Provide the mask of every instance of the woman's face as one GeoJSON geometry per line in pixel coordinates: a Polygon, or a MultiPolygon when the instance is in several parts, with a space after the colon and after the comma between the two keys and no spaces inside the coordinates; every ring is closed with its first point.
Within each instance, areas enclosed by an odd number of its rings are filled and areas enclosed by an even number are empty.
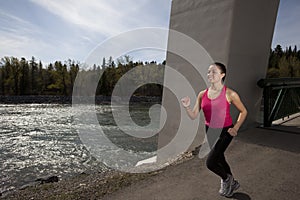
{"type": "Polygon", "coordinates": [[[223,73],[222,73],[220,69],[215,65],[211,65],[208,69],[207,77],[209,82],[212,83],[222,82],[222,78],[226,75],[223,73]]]}

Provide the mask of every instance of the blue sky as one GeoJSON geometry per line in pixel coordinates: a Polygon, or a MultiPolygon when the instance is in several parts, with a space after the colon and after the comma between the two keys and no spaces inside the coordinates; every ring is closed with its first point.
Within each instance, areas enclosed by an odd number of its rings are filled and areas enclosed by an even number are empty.
{"type": "MultiPolygon", "coordinates": [[[[29,60],[33,56],[45,63],[53,62],[57,60],[64,61],[68,59],[83,62],[90,52],[100,43],[113,36],[132,29],[147,27],[161,27],[168,28],[171,4],[171,0],[90,0],[86,1],[82,0],[0,0],[0,58],[7,56],[24,57],[29,60]]],[[[281,0],[273,40],[272,47],[279,43],[284,48],[290,45],[297,45],[300,50],[300,0],[281,0]]],[[[160,63],[163,58],[162,53],[157,51],[149,51],[146,56],[139,59],[148,60],[156,59],[160,63]]]]}

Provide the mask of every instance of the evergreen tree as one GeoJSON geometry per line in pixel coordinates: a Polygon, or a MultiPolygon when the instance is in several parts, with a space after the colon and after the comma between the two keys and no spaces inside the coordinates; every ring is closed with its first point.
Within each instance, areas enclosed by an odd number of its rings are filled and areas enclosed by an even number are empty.
{"type": "Polygon", "coordinates": [[[104,56],[103,59],[101,67],[104,71],[106,68],[106,61],[104,56]]]}
{"type": "Polygon", "coordinates": [[[20,65],[21,70],[20,85],[20,95],[26,95],[30,94],[30,91],[28,90],[30,81],[29,78],[29,67],[28,63],[25,58],[21,58],[20,65]]]}
{"type": "Polygon", "coordinates": [[[29,62],[30,75],[31,81],[30,86],[31,92],[29,92],[33,95],[37,94],[37,90],[36,85],[37,87],[37,82],[36,78],[37,80],[38,70],[38,65],[34,56],[32,56],[32,58],[29,62]]]}
{"type": "Polygon", "coordinates": [[[281,45],[277,45],[274,50],[274,52],[279,58],[283,56],[283,51],[281,45]]]}

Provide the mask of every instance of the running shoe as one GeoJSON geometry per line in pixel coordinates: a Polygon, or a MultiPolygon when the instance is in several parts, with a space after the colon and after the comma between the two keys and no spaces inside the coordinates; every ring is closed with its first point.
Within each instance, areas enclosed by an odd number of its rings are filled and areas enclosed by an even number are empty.
{"type": "Polygon", "coordinates": [[[232,197],[234,193],[234,191],[238,189],[240,186],[240,185],[238,181],[233,179],[231,186],[230,191],[223,196],[228,197],[232,197]]]}
{"type": "Polygon", "coordinates": [[[226,180],[221,179],[221,189],[220,187],[219,194],[222,196],[226,196],[226,195],[231,193],[233,182],[234,181],[232,175],[228,174],[228,176],[226,180]]]}

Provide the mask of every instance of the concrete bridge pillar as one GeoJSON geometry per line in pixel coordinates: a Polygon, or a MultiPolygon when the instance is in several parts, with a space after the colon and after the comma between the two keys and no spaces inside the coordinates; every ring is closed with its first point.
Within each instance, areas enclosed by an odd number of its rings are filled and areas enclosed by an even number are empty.
{"type": "MultiPolygon", "coordinates": [[[[257,117],[260,106],[260,102],[262,95],[262,90],[255,84],[258,80],[265,77],[267,69],[268,60],[279,3],[279,0],[173,0],[172,5],[170,21],[170,29],[180,32],[190,37],[196,41],[206,50],[213,60],[224,63],[227,67],[226,85],[239,93],[249,112],[248,116],[243,128],[253,127],[257,125],[257,117]]],[[[184,117],[185,113],[176,97],[182,97],[187,95],[192,96],[192,105],[195,101],[195,95],[200,91],[207,87],[205,80],[207,74],[198,74],[201,70],[205,72],[210,64],[206,61],[194,67],[187,59],[168,51],[167,56],[167,65],[179,72],[187,78],[195,91],[195,94],[176,94],[166,89],[163,94],[163,105],[167,112],[166,123],[164,128],[159,135],[159,148],[169,144],[176,134],[182,134],[184,140],[184,134],[190,134],[191,126],[200,126],[197,135],[189,149],[193,148],[202,142],[204,132],[203,115],[200,119],[200,124],[196,123],[192,124],[184,117]],[[179,123],[183,123],[183,129],[178,131],[179,123]],[[184,129],[185,133],[178,133],[184,129]]],[[[168,82],[174,86],[180,88],[184,91],[184,87],[182,83],[173,79],[170,70],[166,69],[165,74],[165,83],[168,82]]],[[[168,42],[168,49],[176,49],[180,48],[185,44],[178,44],[178,38],[170,31],[168,42]]],[[[176,153],[176,150],[163,152],[157,157],[168,157],[176,153]]],[[[196,59],[200,56],[192,50],[189,52],[184,52],[185,55],[190,55],[196,59]]],[[[176,149],[180,144],[180,140],[171,145],[176,149]]],[[[232,112],[235,121],[237,113],[233,108],[232,112]]]]}

